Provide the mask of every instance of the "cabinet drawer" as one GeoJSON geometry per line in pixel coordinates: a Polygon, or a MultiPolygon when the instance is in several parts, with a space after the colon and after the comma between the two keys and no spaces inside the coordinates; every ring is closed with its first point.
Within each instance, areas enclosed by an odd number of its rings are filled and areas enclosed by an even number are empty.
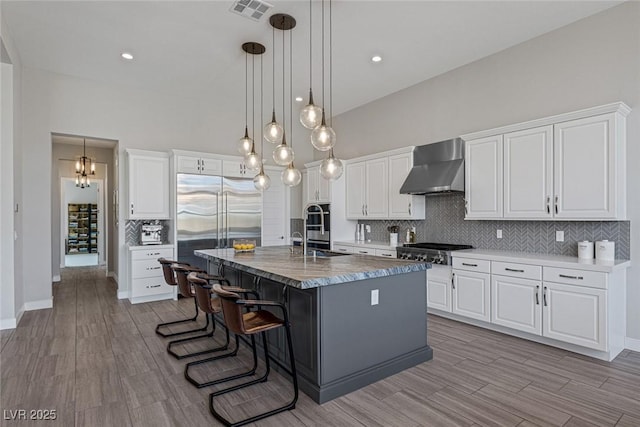
{"type": "Polygon", "coordinates": [[[149,278],[135,279],[131,281],[132,285],[131,296],[132,298],[152,295],[170,293],[174,291],[174,287],[166,284],[163,277],[155,277],[153,278],[149,278]]]}
{"type": "Polygon", "coordinates": [[[142,260],[149,259],[156,260],[161,257],[172,259],[173,257],[173,248],[156,248],[150,247],[149,249],[141,250],[137,250],[131,251],[131,260],[142,260]]]}
{"type": "Polygon", "coordinates": [[[543,279],[544,281],[577,285],[606,289],[607,287],[607,274],[603,272],[599,272],[551,267],[544,267],[543,272],[543,279]]]}
{"type": "Polygon", "coordinates": [[[333,250],[337,252],[352,253],[354,252],[354,248],[350,246],[334,244],[333,249],[333,250]]]}
{"type": "Polygon", "coordinates": [[[375,255],[378,256],[390,258],[395,258],[398,256],[397,255],[395,250],[388,250],[376,249],[375,251],[375,255]]]}
{"type": "Polygon", "coordinates": [[[542,280],[542,266],[513,263],[491,261],[491,273],[493,274],[513,277],[517,277],[535,280],[542,280]]]}
{"type": "Polygon", "coordinates": [[[160,263],[155,259],[146,259],[142,260],[137,260],[132,262],[131,272],[131,276],[133,279],[142,278],[159,277],[163,276],[162,267],[160,263]]]}
{"type": "Polygon", "coordinates": [[[375,255],[375,249],[358,247],[355,247],[353,253],[357,254],[370,255],[375,255]]]}
{"type": "Polygon", "coordinates": [[[491,262],[487,260],[482,260],[467,258],[457,258],[453,257],[453,268],[458,269],[470,271],[474,271],[486,273],[491,273],[491,262]]]}

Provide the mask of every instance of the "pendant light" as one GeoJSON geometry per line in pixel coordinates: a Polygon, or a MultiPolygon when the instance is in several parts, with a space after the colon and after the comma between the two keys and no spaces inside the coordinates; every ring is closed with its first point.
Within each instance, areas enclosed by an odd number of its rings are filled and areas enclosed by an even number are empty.
{"type": "Polygon", "coordinates": [[[276,14],[271,16],[270,21],[272,27],[282,30],[282,81],[283,119],[283,126],[282,143],[273,151],[273,158],[276,164],[281,165],[289,165],[294,159],[294,153],[290,146],[287,145],[286,138],[286,117],[285,110],[286,106],[285,89],[285,36],[284,31],[290,31],[296,26],[296,21],[292,16],[284,14],[276,14]]]}
{"type": "MultiPolygon", "coordinates": [[[[320,168],[320,173],[325,179],[332,180],[338,179],[343,174],[343,164],[339,159],[335,158],[333,149],[332,147],[328,158],[322,161],[320,168]]],[[[332,93],[332,2],[329,0],[329,68],[329,99],[330,97],[329,106],[329,111],[332,115],[332,102],[333,98],[332,93]]]]}
{"type": "Polygon", "coordinates": [[[86,139],[83,138],[83,154],[76,162],[76,177],[75,186],[81,188],[90,187],[90,175],[95,175],[95,165],[94,161],[86,156],[86,139]],[[87,171],[87,161],[89,161],[89,168],[87,171]]]}
{"type": "Polygon", "coordinates": [[[251,152],[253,144],[253,139],[249,137],[248,130],[248,66],[248,46],[247,48],[248,43],[244,43],[242,47],[245,52],[245,128],[244,135],[237,143],[237,148],[240,153],[244,156],[248,156],[251,152]]]}
{"type": "MultiPolygon", "coordinates": [[[[255,137],[255,55],[262,55],[266,50],[262,44],[254,42],[243,43],[242,48],[247,53],[253,54],[252,61],[252,130],[255,137]]],[[[249,170],[260,170],[262,166],[262,162],[261,157],[255,152],[255,140],[252,140],[250,153],[245,158],[245,164],[249,170]]],[[[261,57],[261,64],[262,62],[262,56],[261,57]]]]}
{"type": "MultiPolygon", "coordinates": [[[[272,21],[271,23],[272,27],[272,44],[273,48],[272,67],[272,105],[273,105],[271,121],[264,127],[264,138],[269,142],[276,144],[281,141],[284,133],[284,128],[276,121],[275,104],[275,27],[272,21]]],[[[271,19],[273,19],[272,15],[271,19]]]]}
{"type": "Polygon", "coordinates": [[[313,129],[319,125],[322,112],[322,108],[314,104],[312,88],[312,0],[309,0],[309,14],[310,18],[309,23],[309,93],[309,103],[301,110],[300,117],[300,121],[303,126],[308,129],[313,129]]]}
{"type": "MultiPolygon", "coordinates": [[[[271,181],[269,176],[265,174],[264,170],[264,166],[262,160],[260,161],[259,173],[253,178],[254,186],[257,190],[261,191],[265,191],[270,187],[271,181]]],[[[260,60],[260,120],[262,119],[263,113],[262,109],[263,103],[263,61],[261,55],[260,60]]],[[[261,156],[265,155],[264,154],[264,142],[261,137],[261,156]]]]}
{"type": "MultiPolygon", "coordinates": [[[[335,145],[336,139],[336,135],[334,131],[326,122],[325,109],[323,108],[320,125],[314,128],[311,134],[311,143],[318,151],[328,151],[335,145]]],[[[325,60],[324,62],[325,54],[325,50],[324,35],[325,31],[324,18],[324,4],[325,0],[322,0],[322,79],[322,83],[323,105],[325,98],[325,60]]]]}
{"type": "MultiPolygon", "coordinates": [[[[293,160],[288,164],[286,169],[282,171],[281,175],[281,179],[284,184],[289,187],[297,186],[301,182],[302,176],[301,172],[296,168],[295,168],[293,160]]],[[[289,88],[290,98],[292,94],[292,32],[290,32],[290,38],[289,42],[290,52],[290,83],[289,88]]],[[[292,128],[293,128],[292,104],[290,100],[289,106],[290,126],[291,134],[293,134],[292,128]]],[[[291,140],[291,149],[293,149],[293,140],[291,140]]]]}

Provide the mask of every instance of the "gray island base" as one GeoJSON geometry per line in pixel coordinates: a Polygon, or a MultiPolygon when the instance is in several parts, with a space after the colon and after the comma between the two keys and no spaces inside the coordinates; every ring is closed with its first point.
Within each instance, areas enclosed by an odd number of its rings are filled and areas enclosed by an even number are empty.
{"type": "MultiPolygon", "coordinates": [[[[255,253],[236,253],[231,249],[201,250],[195,254],[208,260],[209,273],[224,275],[233,284],[258,291],[261,299],[281,301],[287,306],[292,327],[293,342],[300,389],[318,403],[326,402],[413,366],[432,359],[432,350],[427,344],[426,293],[426,271],[431,264],[361,255],[348,255],[336,257],[314,257],[291,253],[288,247],[256,248],[255,253]]],[[[284,332],[279,329],[268,333],[268,346],[272,357],[284,366],[288,366],[284,332]]]]}

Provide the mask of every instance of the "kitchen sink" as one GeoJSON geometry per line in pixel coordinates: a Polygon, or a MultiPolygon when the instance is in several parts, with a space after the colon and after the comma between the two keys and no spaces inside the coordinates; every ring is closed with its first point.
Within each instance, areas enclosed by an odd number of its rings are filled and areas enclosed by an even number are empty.
{"type": "MultiPolygon", "coordinates": [[[[316,257],[333,257],[338,256],[351,255],[348,253],[343,253],[339,252],[327,251],[317,250],[316,253],[316,257]]],[[[311,249],[307,255],[309,256],[313,256],[313,252],[311,249]]]]}

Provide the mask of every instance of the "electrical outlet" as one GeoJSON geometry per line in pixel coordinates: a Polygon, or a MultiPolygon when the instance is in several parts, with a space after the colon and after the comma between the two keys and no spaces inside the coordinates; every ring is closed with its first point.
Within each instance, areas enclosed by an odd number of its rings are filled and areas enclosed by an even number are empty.
{"type": "Polygon", "coordinates": [[[557,230],[556,233],[556,241],[559,242],[564,242],[564,231],[557,230]]]}
{"type": "Polygon", "coordinates": [[[498,239],[502,239],[503,236],[502,231],[501,229],[497,229],[496,236],[498,239]]]}
{"type": "Polygon", "coordinates": [[[371,305],[378,305],[379,303],[379,290],[377,289],[375,289],[371,291],[371,305]]]}

